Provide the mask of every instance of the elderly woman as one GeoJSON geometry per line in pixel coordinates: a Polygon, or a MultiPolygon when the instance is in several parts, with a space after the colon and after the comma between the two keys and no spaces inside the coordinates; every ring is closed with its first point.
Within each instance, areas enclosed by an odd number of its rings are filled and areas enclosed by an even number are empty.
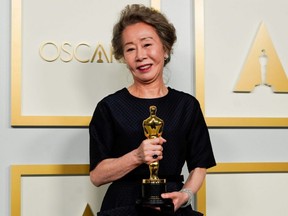
{"type": "Polygon", "coordinates": [[[93,184],[99,186],[104,184],[111,183],[105,195],[99,215],[132,216],[144,215],[148,216],[159,215],[167,215],[155,206],[149,206],[136,207],[137,200],[141,199],[141,180],[149,178],[149,165],[156,162],[160,165],[157,174],[162,179],[166,179],[167,192],[161,193],[161,197],[172,201],[174,208],[174,215],[202,215],[191,209],[192,196],[199,190],[206,175],[206,169],[216,165],[206,124],[198,102],[192,95],[179,91],[165,85],[163,78],[163,68],[169,61],[176,38],[175,28],[161,12],[141,5],[128,5],[122,12],[118,23],[114,26],[112,43],[115,59],[125,62],[133,77],[133,84],[105,97],[98,103],[89,126],[90,138],[90,177],[93,184]],[[157,115],[166,123],[160,136],[150,139],[146,137],[143,131],[142,123],[149,115],[149,109],[152,105],[157,107],[157,115]],[[190,176],[183,183],[182,169],[186,161],[190,176]]]}

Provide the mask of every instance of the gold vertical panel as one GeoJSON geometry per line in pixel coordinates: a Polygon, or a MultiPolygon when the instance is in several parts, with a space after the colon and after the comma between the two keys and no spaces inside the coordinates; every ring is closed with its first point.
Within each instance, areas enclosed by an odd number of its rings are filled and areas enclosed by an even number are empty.
{"type": "MultiPolygon", "coordinates": [[[[220,174],[231,174],[236,173],[234,174],[244,173],[242,174],[249,173],[287,173],[288,171],[288,163],[286,162],[280,163],[274,162],[276,163],[269,163],[263,162],[265,163],[220,163],[216,166],[207,170],[207,175],[220,174]]],[[[201,212],[208,216],[206,210],[207,209],[206,202],[207,192],[206,185],[206,181],[205,181],[200,189],[197,194],[196,205],[196,209],[201,212]]]]}
{"type": "Polygon", "coordinates": [[[151,0],[151,7],[152,7],[160,11],[161,9],[161,0],[151,0]]]}
{"type": "Polygon", "coordinates": [[[206,214],[206,181],[204,181],[201,187],[197,193],[196,196],[196,210],[202,213],[204,213],[205,216],[206,214]]]}
{"type": "Polygon", "coordinates": [[[22,78],[21,73],[22,64],[21,51],[21,45],[22,47],[21,38],[22,37],[21,30],[21,15],[22,1],[20,0],[12,0],[11,8],[12,12],[11,27],[11,70],[12,74],[11,79],[12,79],[11,92],[11,124],[13,125],[18,120],[21,115],[21,86],[22,88],[21,82],[22,78]]]}
{"type": "Polygon", "coordinates": [[[204,4],[203,0],[195,0],[195,47],[196,53],[195,57],[196,83],[196,96],[199,101],[200,102],[203,113],[205,113],[205,90],[204,92],[205,86],[205,70],[204,55],[205,57],[204,48],[204,4]]]}

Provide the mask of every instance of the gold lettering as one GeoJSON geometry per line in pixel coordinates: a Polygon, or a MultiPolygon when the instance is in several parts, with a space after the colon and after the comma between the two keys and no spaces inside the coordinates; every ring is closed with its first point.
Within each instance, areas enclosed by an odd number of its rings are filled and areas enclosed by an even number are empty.
{"type": "Polygon", "coordinates": [[[41,45],[39,50],[40,56],[44,61],[51,62],[55,61],[59,58],[60,54],[60,50],[57,46],[56,44],[51,41],[47,41],[49,42],[45,42],[41,45]],[[51,56],[49,59],[49,57],[45,57],[44,52],[44,48],[48,46],[51,45],[56,48],[56,54],[55,56],[51,56]]]}
{"type": "Polygon", "coordinates": [[[40,45],[39,52],[40,56],[44,61],[49,62],[53,62],[59,59],[63,62],[68,63],[72,61],[74,59],[79,62],[84,63],[92,62],[101,63],[113,63],[113,49],[111,45],[110,48],[108,52],[105,50],[102,44],[97,44],[93,52],[92,58],[81,56],[81,49],[85,48],[86,49],[84,53],[88,53],[89,50],[89,56],[92,49],[92,48],[90,44],[83,42],[80,43],[75,46],[71,43],[67,42],[57,45],[55,42],[51,41],[47,41],[40,45]]]}
{"type": "Polygon", "coordinates": [[[60,58],[62,61],[67,63],[68,62],[72,61],[73,57],[73,52],[69,51],[67,48],[71,48],[70,49],[72,48],[72,45],[70,43],[66,42],[64,42],[61,47],[61,50],[65,53],[66,53],[68,57],[66,58],[68,59],[65,59],[61,57],[60,58]],[[68,47],[66,48],[64,47],[68,47]]]}
{"type": "Polygon", "coordinates": [[[78,57],[77,52],[78,54],[78,50],[80,46],[85,46],[89,48],[90,48],[90,45],[89,45],[85,43],[79,43],[74,50],[74,56],[76,60],[82,63],[87,63],[91,60],[87,59],[82,59],[82,60],[78,57]]]}
{"type": "Polygon", "coordinates": [[[110,60],[111,64],[113,61],[113,55],[114,57],[113,53],[113,49],[111,45],[110,48],[110,58],[111,62],[110,60]]]}
{"type": "Polygon", "coordinates": [[[103,63],[102,54],[103,53],[107,63],[112,63],[112,58],[109,60],[107,55],[102,45],[100,43],[96,48],[93,55],[91,59],[91,62],[94,62],[97,55],[98,57],[97,61],[101,61],[99,62],[103,63]]]}

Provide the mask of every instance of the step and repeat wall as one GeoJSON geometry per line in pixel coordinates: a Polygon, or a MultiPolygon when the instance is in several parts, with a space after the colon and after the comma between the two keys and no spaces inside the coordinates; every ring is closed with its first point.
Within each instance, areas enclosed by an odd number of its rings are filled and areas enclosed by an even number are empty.
{"type": "MultiPolygon", "coordinates": [[[[124,64],[115,60],[112,53],[111,43],[112,29],[121,11],[127,4],[140,3],[161,10],[161,0],[129,0],[117,1],[107,0],[103,1],[61,0],[12,0],[11,51],[11,127],[87,127],[97,103],[104,96],[131,84],[132,78],[124,64]]],[[[288,4],[286,0],[265,1],[251,0],[195,0],[192,12],[194,40],[195,44],[195,71],[195,94],[201,105],[208,127],[213,128],[284,128],[288,126],[288,81],[287,77],[288,65],[288,30],[282,22],[288,18],[287,10],[288,4]]],[[[287,161],[279,163],[268,163],[220,163],[214,168],[208,171],[207,177],[200,191],[195,197],[194,208],[210,216],[288,215],[288,209],[285,202],[288,191],[288,166],[287,161]]],[[[96,216],[108,185],[97,188],[89,180],[89,164],[42,164],[28,165],[16,164],[11,166],[11,216],[61,216],[69,215],[96,216]]]]}

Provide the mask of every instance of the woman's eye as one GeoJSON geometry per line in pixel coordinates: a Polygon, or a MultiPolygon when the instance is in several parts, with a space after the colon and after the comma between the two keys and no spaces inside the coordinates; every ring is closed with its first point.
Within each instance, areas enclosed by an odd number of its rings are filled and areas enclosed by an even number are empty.
{"type": "Polygon", "coordinates": [[[150,44],[145,44],[144,47],[148,47],[152,45],[149,43],[150,44]]]}
{"type": "Polygon", "coordinates": [[[127,51],[125,52],[130,52],[134,50],[134,48],[129,48],[125,50],[127,51]]]}

